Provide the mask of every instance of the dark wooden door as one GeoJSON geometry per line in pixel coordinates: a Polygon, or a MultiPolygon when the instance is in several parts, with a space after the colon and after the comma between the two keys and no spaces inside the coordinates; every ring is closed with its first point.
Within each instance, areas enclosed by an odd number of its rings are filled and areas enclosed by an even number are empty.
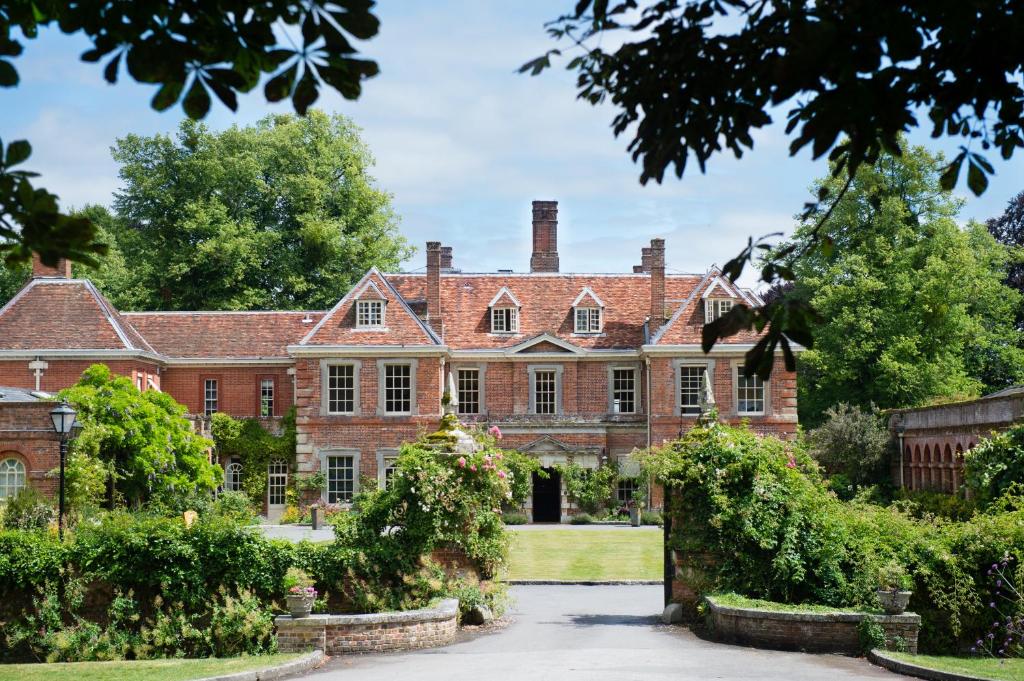
{"type": "Polygon", "coordinates": [[[542,470],[547,473],[547,477],[542,477],[538,472],[534,472],[532,477],[533,487],[533,522],[561,522],[561,506],[560,475],[554,468],[546,468],[542,470]]]}

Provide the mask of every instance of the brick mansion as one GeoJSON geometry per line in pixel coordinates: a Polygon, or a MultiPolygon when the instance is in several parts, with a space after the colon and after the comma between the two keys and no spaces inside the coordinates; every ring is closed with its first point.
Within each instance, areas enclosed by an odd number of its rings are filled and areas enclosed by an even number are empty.
{"type": "MultiPolygon", "coordinates": [[[[88,280],[72,278],[69,262],[50,268],[35,261],[31,279],[0,311],[0,496],[10,495],[23,485],[50,486],[46,473],[56,466],[51,432],[30,417],[34,392],[53,393],[74,383],[86,367],[100,361],[141,388],[166,391],[199,418],[217,412],[265,420],[270,428],[295,406],[297,427],[296,466],[271,461],[265,509],[272,517],[283,509],[289,475],[320,470],[326,473],[325,501],[347,503],[366,477],[384,483],[400,444],[438,427],[444,393],[451,386],[461,420],[501,428],[504,446],[537,456],[546,468],[572,460],[588,468],[622,460],[621,470],[630,471],[629,453],[676,437],[694,424],[700,411],[705,370],[711,378],[721,420],[747,420],[758,432],[792,434],[797,426],[796,381],[778,356],[769,383],[742,375],[743,356],[758,338],[751,332],[732,336],[705,355],[700,348],[701,326],[736,304],[761,305],[756,293],[733,285],[714,267],[702,274],[666,273],[664,240],[654,238],[630,273],[561,273],[557,245],[557,202],[534,201],[530,271],[473,272],[470,262],[456,268],[452,247],[427,241],[425,270],[412,273],[369,271],[331,310],[236,312],[118,312],[88,280]]],[[[534,521],[561,521],[573,512],[556,475],[536,478],[528,510],[534,521]]],[[[228,489],[240,483],[239,461],[223,461],[228,489]]]]}

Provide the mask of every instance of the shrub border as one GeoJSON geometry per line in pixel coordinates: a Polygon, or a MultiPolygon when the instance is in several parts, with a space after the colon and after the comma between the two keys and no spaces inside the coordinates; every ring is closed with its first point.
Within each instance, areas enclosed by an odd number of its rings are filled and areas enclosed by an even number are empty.
{"type": "Polygon", "coordinates": [[[310,670],[322,664],[327,658],[322,650],[314,650],[297,659],[276,666],[198,679],[197,681],[268,681],[310,670]]]}
{"type": "Polygon", "coordinates": [[[991,681],[985,677],[980,677],[960,674],[955,672],[949,672],[921,666],[910,663],[887,656],[882,650],[872,649],[867,656],[869,661],[874,664],[900,674],[936,681],[991,681]]]}

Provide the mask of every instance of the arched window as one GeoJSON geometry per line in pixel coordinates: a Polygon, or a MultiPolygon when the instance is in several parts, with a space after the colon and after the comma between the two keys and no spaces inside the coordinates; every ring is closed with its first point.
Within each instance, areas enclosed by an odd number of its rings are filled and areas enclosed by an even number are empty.
{"type": "Polygon", "coordinates": [[[10,499],[16,496],[26,485],[26,470],[24,465],[19,459],[11,457],[0,459],[0,500],[10,499]]]}
{"type": "Polygon", "coordinates": [[[242,464],[236,459],[231,459],[225,468],[225,476],[224,489],[227,491],[242,491],[242,464]]]}

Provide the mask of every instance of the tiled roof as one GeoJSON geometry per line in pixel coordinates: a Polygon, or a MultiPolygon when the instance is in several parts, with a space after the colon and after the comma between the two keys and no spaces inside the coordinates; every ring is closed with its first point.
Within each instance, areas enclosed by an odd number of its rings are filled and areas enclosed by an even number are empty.
{"type": "MultiPolygon", "coordinates": [[[[713,297],[723,296],[743,298],[748,304],[761,304],[760,299],[749,293],[731,285],[716,269],[712,269],[690,292],[686,299],[678,306],[666,324],[653,335],[652,343],[658,345],[700,344],[702,339],[702,329],[705,321],[703,296],[714,288],[713,297]]],[[[725,344],[755,343],[760,337],[753,331],[737,333],[721,342],[725,344]]]]}
{"type": "Polygon", "coordinates": [[[118,313],[89,281],[76,279],[34,278],[0,310],[0,350],[24,350],[43,349],[152,351],[151,347],[132,325],[118,313]]]}
{"type": "MultiPolygon", "coordinates": [[[[584,348],[595,349],[637,348],[644,343],[644,323],[650,309],[650,276],[645,274],[552,274],[526,273],[467,274],[441,273],[443,343],[454,348],[506,348],[545,332],[584,348]],[[520,333],[511,335],[490,333],[489,304],[504,286],[521,302],[520,333]],[[573,304],[585,286],[604,303],[603,333],[595,335],[575,334],[572,315],[573,304]]],[[[689,296],[702,277],[694,275],[666,275],[666,307],[670,312],[689,296]]],[[[388,274],[387,279],[414,307],[425,298],[425,274],[388,274]]]]}
{"type": "Polygon", "coordinates": [[[272,312],[135,312],[123,314],[152,344],[159,353],[172,358],[287,358],[287,345],[297,343],[324,316],[325,312],[276,311],[272,312]]]}

